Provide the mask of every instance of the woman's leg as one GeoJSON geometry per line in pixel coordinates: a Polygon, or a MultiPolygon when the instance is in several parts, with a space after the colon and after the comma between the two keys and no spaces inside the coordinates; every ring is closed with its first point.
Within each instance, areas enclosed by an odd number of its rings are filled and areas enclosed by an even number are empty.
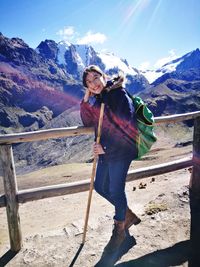
{"type": "Polygon", "coordinates": [[[123,160],[120,160],[109,162],[109,190],[109,197],[110,201],[115,207],[115,214],[114,219],[117,221],[124,221],[125,219],[127,208],[127,200],[125,190],[125,186],[127,173],[131,162],[131,160],[127,159],[123,160]]]}
{"type": "Polygon", "coordinates": [[[115,219],[113,232],[109,242],[108,243],[105,248],[105,251],[110,252],[114,251],[122,244],[125,239],[126,235],[125,228],[125,217],[127,209],[127,203],[125,191],[125,183],[127,174],[131,160],[123,160],[112,162],[108,162],[99,158],[97,169],[95,181],[95,189],[99,194],[105,198],[115,206],[115,214],[114,219],[115,219]]]}
{"type": "Polygon", "coordinates": [[[124,241],[126,237],[125,224],[125,219],[127,207],[127,201],[125,191],[125,183],[128,170],[131,160],[122,160],[118,161],[113,161],[108,163],[109,169],[109,197],[111,201],[115,207],[114,226],[114,227],[111,238],[110,239],[104,250],[105,251],[109,253],[111,253],[118,249],[124,241]]]}
{"type": "Polygon", "coordinates": [[[94,185],[96,192],[106,199],[112,204],[115,206],[115,214],[114,219],[120,221],[126,220],[125,219],[125,218],[127,207],[127,201],[125,191],[125,185],[127,173],[131,162],[131,160],[120,160],[116,161],[108,162],[104,159],[99,159],[97,167],[96,175],[94,185]]]}
{"type": "Polygon", "coordinates": [[[96,175],[94,185],[95,191],[103,197],[113,204],[110,198],[109,185],[110,184],[109,179],[109,169],[108,162],[103,158],[104,159],[99,159],[98,161],[96,175]]]}

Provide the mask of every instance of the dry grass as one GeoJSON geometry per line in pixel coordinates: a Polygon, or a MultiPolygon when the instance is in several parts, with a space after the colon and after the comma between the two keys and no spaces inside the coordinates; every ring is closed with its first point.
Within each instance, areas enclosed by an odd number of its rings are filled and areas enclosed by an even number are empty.
{"type": "MultiPolygon", "coordinates": [[[[42,169],[29,173],[22,175],[17,175],[17,180],[19,190],[20,189],[25,189],[49,185],[64,183],[75,181],[77,180],[88,179],[90,178],[91,168],[91,163],[69,163],[71,164],[66,164],[54,166],[49,167],[42,169]]],[[[3,183],[1,178],[0,183],[0,194],[3,193],[3,183]]]]}
{"type": "Polygon", "coordinates": [[[145,213],[148,215],[152,215],[157,213],[160,212],[167,210],[168,208],[166,203],[156,203],[153,202],[149,203],[145,210],[145,213]]]}

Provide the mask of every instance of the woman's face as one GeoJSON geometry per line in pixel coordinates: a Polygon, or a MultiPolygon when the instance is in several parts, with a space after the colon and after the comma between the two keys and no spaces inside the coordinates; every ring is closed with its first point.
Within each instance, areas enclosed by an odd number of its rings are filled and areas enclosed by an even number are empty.
{"type": "Polygon", "coordinates": [[[90,72],[89,72],[86,77],[86,84],[88,89],[91,93],[97,95],[95,94],[100,94],[106,85],[106,82],[104,76],[103,76],[98,73],[94,71],[90,72]]]}

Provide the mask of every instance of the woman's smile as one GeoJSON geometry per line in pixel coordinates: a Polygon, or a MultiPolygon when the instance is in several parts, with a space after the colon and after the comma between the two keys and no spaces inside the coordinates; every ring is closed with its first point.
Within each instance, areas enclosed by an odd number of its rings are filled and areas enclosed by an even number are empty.
{"type": "Polygon", "coordinates": [[[89,90],[91,92],[94,94],[100,94],[104,88],[106,84],[106,82],[103,76],[102,76],[98,73],[94,71],[95,72],[92,72],[88,73],[86,80],[86,83],[89,90]]]}

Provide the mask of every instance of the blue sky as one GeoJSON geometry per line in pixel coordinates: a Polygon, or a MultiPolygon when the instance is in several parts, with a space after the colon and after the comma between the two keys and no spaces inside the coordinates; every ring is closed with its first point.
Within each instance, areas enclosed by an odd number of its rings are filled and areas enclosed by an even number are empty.
{"type": "Polygon", "coordinates": [[[36,48],[39,43],[46,39],[51,39],[57,42],[65,39],[72,43],[86,43],[91,45],[98,51],[110,51],[122,58],[127,59],[128,63],[137,68],[156,68],[168,61],[200,47],[200,0],[90,0],[0,0],[0,30],[6,37],[21,37],[31,48],[36,48]]]}

